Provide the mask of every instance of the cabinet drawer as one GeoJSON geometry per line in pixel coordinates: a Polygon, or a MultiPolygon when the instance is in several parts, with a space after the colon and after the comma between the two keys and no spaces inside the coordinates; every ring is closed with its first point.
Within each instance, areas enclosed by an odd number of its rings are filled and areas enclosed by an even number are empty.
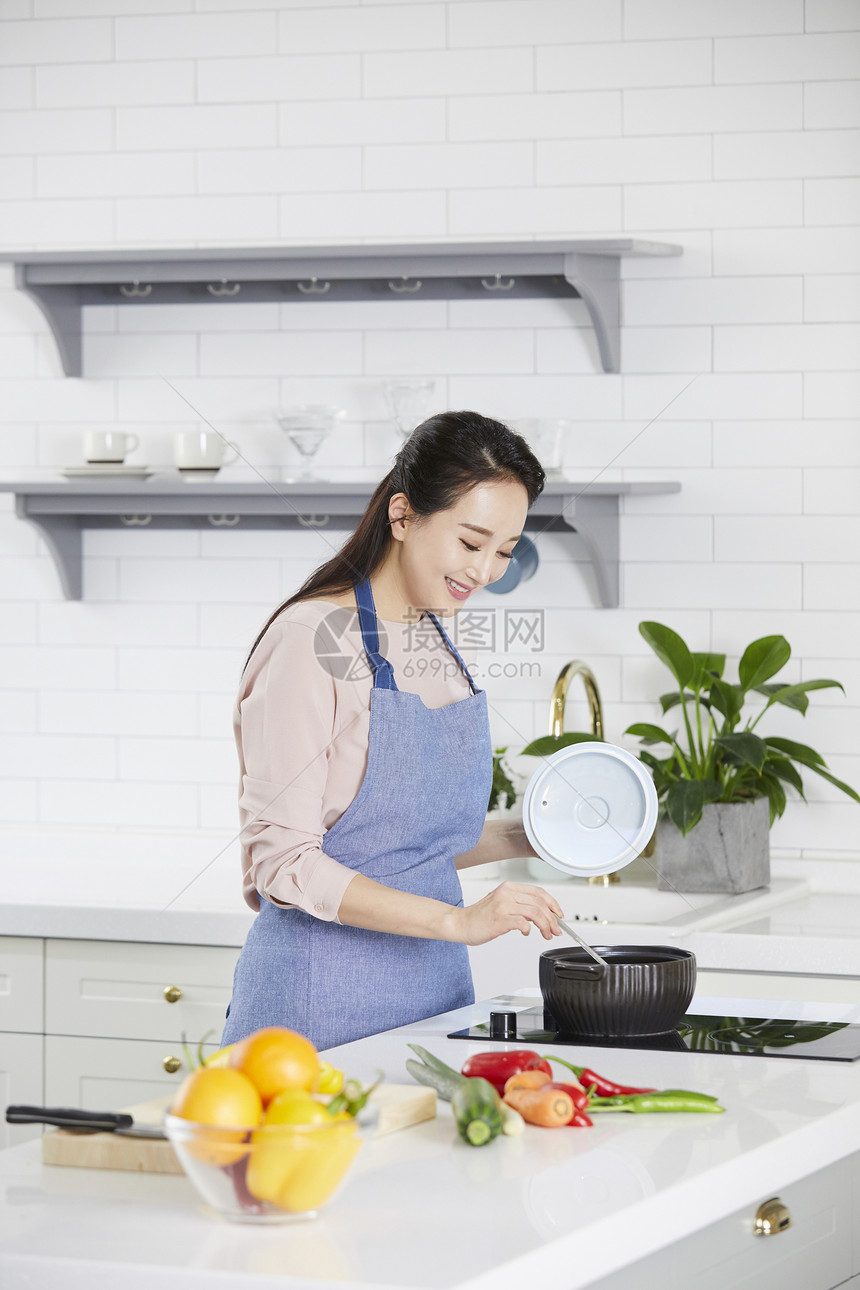
{"type": "Polygon", "coordinates": [[[40,938],[22,937],[0,937],[0,1031],[16,1031],[42,1034],[43,1026],[44,941],[40,938]]]}
{"type": "MultiPolygon", "coordinates": [[[[43,1104],[43,1036],[23,1033],[1,1033],[0,1038],[0,1097],[3,1107],[13,1104],[43,1104]]],[[[9,1125],[4,1120],[0,1125],[0,1148],[10,1147],[41,1135],[41,1125],[9,1125]]]]}
{"type": "MultiPolygon", "coordinates": [[[[48,1035],[45,1039],[45,1105],[70,1106],[91,1110],[112,1110],[167,1095],[180,1084],[189,1071],[184,1064],[174,1073],[164,1069],[164,1059],[183,1057],[180,1046],[158,1041],[82,1038],[48,1035]]],[[[204,1053],[216,1052],[217,1045],[205,1045],[204,1053]]]]}
{"type": "Polygon", "coordinates": [[[588,1290],[641,1290],[646,1286],[659,1286],[665,1290],[756,1290],[777,1285],[783,1290],[828,1290],[841,1285],[857,1270],[851,1253],[856,1216],[854,1193],[860,1179],[860,1153],[836,1163],[775,1192],[791,1214],[791,1226],[775,1234],[760,1237],[753,1233],[758,1201],[615,1274],[592,1283],[588,1290]]]}
{"type": "Polygon", "coordinates": [[[113,1038],[154,1039],[177,1043],[184,1032],[192,1047],[209,1031],[211,1041],[219,1041],[225,1022],[225,1012],[231,997],[233,972],[239,951],[235,948],[119,942],[48,940],[46,950],[46,1006],[45,1027],[46,1033],[113,1038]]]}

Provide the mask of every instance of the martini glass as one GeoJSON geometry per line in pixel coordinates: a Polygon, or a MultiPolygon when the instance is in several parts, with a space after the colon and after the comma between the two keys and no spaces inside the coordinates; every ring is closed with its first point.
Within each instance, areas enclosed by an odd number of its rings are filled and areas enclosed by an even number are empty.
{"type": "Polygon", "coordinates": [[[302,457],[303,461],[302,469],[298,475],[287,473],[284,482],[302,482],[320,478],[311,467],[316,454],[335,427],[335,422],[344,415],[344,411],[333,406],[317,404],[306,404],[280,410],[275,413],[275,419],[302,457]]]}
{"type": "Polygon", "coordinates": [[[426,419],[436,383],[435,379],[392,379],[384,382],[384,391],[389,410],[397,428],[404,441],[408,438],[414,428],[426,419]]]}

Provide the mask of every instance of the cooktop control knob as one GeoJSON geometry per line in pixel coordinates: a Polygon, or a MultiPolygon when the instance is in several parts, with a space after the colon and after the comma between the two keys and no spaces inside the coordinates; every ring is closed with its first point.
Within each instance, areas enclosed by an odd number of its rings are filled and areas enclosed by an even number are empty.
{"type": "Polygon", "coordinates": [[[496,1040],[517,1039],[516,1013],[511,1011],[504,1012],[491,1012],[489,1019],[489,1032],[491,1038],[496,1040]]]}

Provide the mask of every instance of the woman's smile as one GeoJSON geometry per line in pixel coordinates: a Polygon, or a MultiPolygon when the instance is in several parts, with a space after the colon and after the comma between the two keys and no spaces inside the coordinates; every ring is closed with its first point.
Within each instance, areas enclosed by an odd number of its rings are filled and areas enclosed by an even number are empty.
{"type": "Polygon", "coordinates": [[[457,582],[446,575],[445,580],[450,595],[455,599],[459,601],[465,601],[471,593],[476,588],[457,582]]]}

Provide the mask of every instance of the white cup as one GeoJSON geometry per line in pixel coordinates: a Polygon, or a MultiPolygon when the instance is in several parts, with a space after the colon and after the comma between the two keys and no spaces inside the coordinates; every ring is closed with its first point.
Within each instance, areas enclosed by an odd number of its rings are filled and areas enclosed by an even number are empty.
{"type": "Polygon", "coordinates": [[[211,431],[200,430],[178,432],[174,438],[174,452],[175,464],[180,471],[216,471],[224,465],[232,464],[238,457],[239,451],[236,446],[223,438],[220,434],[211,431]],[[226,453],[228,448],[234,450],[229,458],[226,453]]]}
{"type": "Polygon", "coordinates": [[[127,454],[134,451],[140,444],[138,436],[117,431],[86,431],[83,436],[85,460],[90,464],[109,463],[121,463],[127,454]]]}

